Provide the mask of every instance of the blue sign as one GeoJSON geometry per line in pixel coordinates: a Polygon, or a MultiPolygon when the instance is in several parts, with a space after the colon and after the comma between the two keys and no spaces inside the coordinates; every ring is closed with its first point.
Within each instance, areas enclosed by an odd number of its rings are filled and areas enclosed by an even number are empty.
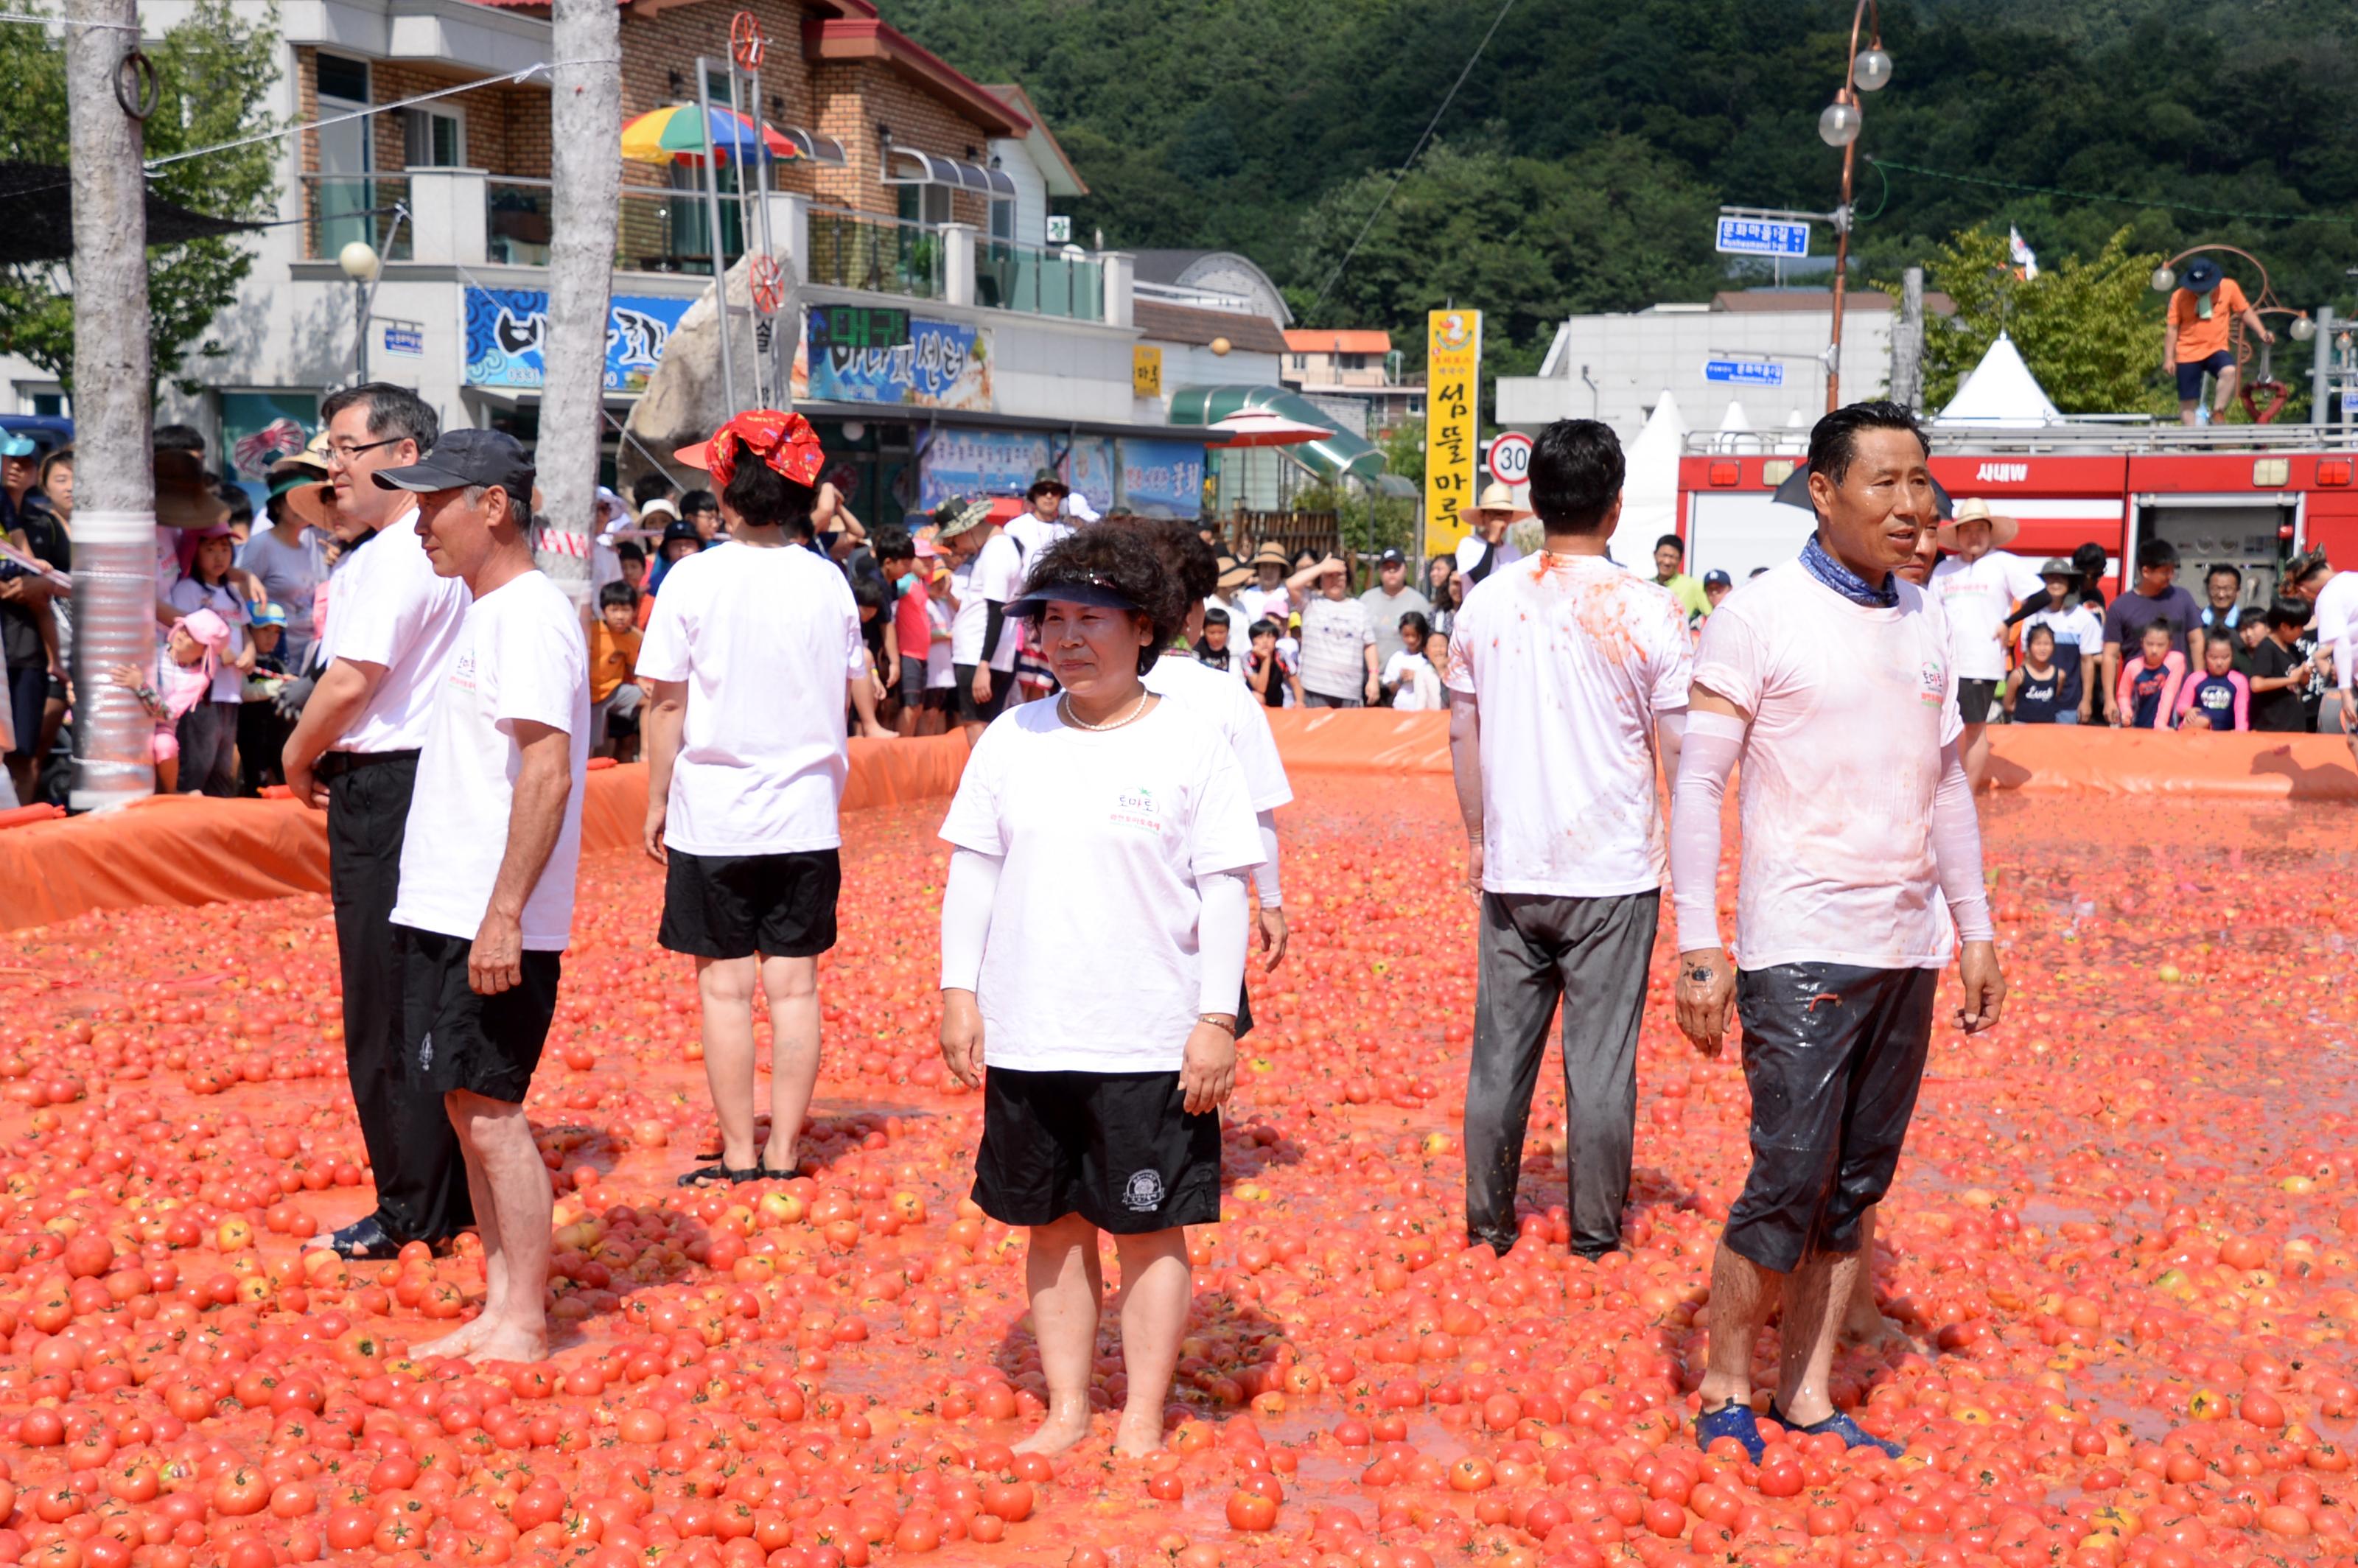
{"type": "Polygon", "coordinates": [[[1202,512],[1204,481],[1204,448],[1201,441],[1174,441],[1122,438],[1119,443],[1121,480],[1120,505],[1129,512],[1142,516],[1164,518],[1195,518],[1202,512]]]}
{"type": "Polygon", "coordinates": [[[1715,250],[1719,253],[1779,257],[1802,257],[1808,255],[1809,224],[1778,220],[1721,216],[1717,222],[1715,250]]]}
{"type": "Polygon", "coordinates": [[[857,334],[842,333],[844,313],[836,308],[814,307],[808,313],[793,377],[794,395],[819,401],[913,406],[978,411],[990,410],[990,332],[969,324],[931,320],[893,310],[894,324],[876,321],[884,312],[861,312],[857,334]],[[880,325],[895,325],[902,335],[900,341],[882,341],[880,325]]]}
{"type": "MultiPolygon", "coordinates": [[[[469,286],[465,295],[465,383],[481,386],[538,388],[544,384],[548,295],[539,290],[488,290],[469,286]]],[[[687,297],[616,296],[610,302],[604,380],[606,391],[640,392],[660,361],[670,337],[693,301],[687,297]]]]}
{"type": "Polygon", "coordinates": [[[384,349],[387,353],[419,357],[425,352],[423,328],[417,324],[386,322],[382,326],[382,341],[384,349]]]}
{"type": "Polygon", "coordinates": [[[919,510],[928,512],[948,500],[1020,495],[1041,468],[1047,466],[1051,456],[1051,439],[1043,434],[939,427],[934,430],[920,457],[919,510]]]}
{"type": "Polygon", "coordinates": [[[1784,384],[1784,366],[1773,361],[1713,359],[1705,361],[1704,373],[1706,382],[1779,388],[1784,384]]]}

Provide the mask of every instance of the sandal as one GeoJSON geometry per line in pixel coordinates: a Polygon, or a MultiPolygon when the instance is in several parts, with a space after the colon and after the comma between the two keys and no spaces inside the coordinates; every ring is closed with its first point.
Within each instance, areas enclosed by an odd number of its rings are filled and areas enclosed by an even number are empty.
{"type": "Polygon", "coordinates": [[[677,1186],[689,1187],[723,1184],[741,1184],[761,1179],[762,1173],[759,1167],[739,1169],[729,1167],[724,1163],[701,1164],[677,1178],[677,1186]]]}

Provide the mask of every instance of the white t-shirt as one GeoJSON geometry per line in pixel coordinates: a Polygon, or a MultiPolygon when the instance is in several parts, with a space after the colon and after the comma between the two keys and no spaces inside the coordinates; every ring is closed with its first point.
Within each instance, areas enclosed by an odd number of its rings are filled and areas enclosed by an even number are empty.
{"type": "Polygon", "coordinates": [[[1382,685],[1394,690],[1393,709],[1401,711],[1435,710],[1444,706],[1439,678],[1422,653],[1412,654],[1403,649],[1391,654],[1381,674],[1382,685]]]}
{"type": "Polygon", "coordinates": [[[1169,1072],[1181,1066],[1185,1041],[1201,1011],[1198,879],[1220,873],[1248,875],[1262,858],[1242,766],[1217,731],[1179,702],[1164,702],[1124,728],[1095,733],[1063,725],[1056,702],[1040,701],[1008,709],[987,729],[969,758],[940,836],[957,847],[1003,859],[977,987],[988,1066],[1025,1071],[1169,1072]]]}
{"type": "Polygon", "coordinates": [[[242,702],[243,676],[231,663],[244,646],[249,618],[246,601],[241,594],[225,583],[209,589],[192,577],[184,577],[175,583],[167,596],[169,602],[185,614],[211,609],[230,625],[230,637],[222,651],[208,699],[214,702],[242,702]]]}
{"type": "MultiPolygon", "coordinates": [[[[929,643],[926,659],[926,689],[949,689],[956,684],[952,654],[953,643],[948,637],[936,635],[929,643]]],[[[926,611],[930,633],[951,633],[954,613],[950,606],[938,597],[928,600],[926,611]]]]}
{"type": "Polygon", "coordinates": [[[1931,849],[1931,816],[1942,747],[1961,734],[1946,622],[1938,605],[1909,583],[1898,581],[1896,609],[1861,606],[1825,588],[1794,560],[1772,568],[1727,597],[1704,627],[1693,679],[1753,715],[1739,760],[1742,852],[1737,917],[1737,958],[1746,971],[1801,962],[1831,962],[1886,968],[1939,968],[1951,957],[1954,936],[1931,849]]]}
{"type": "Polygon", "coordinates": [[[1265,589],[1254,584],[1240,589],[1235,595],[1231,627],[1232,636],[1249,642],[1250,625],[1257,620],[1267,619],[1276,623],[1282,633],[1286,627],[1292,609],[1289,590],[1282,581],[1276,588],[1265,589]]]}
{"type": "Polygon", "coordinates": [[[1602,557],[1542,554],[1496,571],[1468,593],[1449,642],[1448,688],[1476,697],[1481,719],[1485,892],[1572,897],[1617,896],[1659,889],[1668,878],[1654,748],[1657,716],[1687,706],[1693,646],[1684,611],[1672,594],[1602,557]]]}
{"type": "MultiPolygon", "coordinates": [[[[1483,563],[1485,543],[1477,533],[1470,533],[1460,543],[1455,551],[1456,564],[1461,574],[1470,574],[1483,563]]],[[[1503,534],[1493,549],[1495,553],[1490,575],[1523,558],[1523,554],[1510,542],[1509,532],[1503,534]]],[[[1466,586],[1469,590],[1473,584],[1469,581],[1466,586]]]]}
{"type": "MultiPolygon", "coordinates": [[[[1141,679],[1146,688],[1191,711],[1216,729],[1230,745],[1243,769],[1249,803],[1255,812],[1270,811],[1289,804],[1293,797],[1261,702],[1235,673],[1224,672],[1205,665],[1188,654],[1165,651],[1141,679]]],[[[1241,671],[1243,659],[1232,658],[1232,670],[1241,671]]]]}
{"type": "Polygon", "coordinates": [[[1958,679],[2001,679],[2006,672],[2006,654],[1996,633],[2019,600],[2045,597],[2044,582],[2029,561],[2009,552],[1992,550],[1971,563],[1957,556],[1943,560],[1934,568],[1929,587],[1949,622],[1952,637],[1958,679]]]}
{"type": "Polygon", "coordinates": [[[1052,522],[1044,522],[1027,507],[1023,513],[1002,525],[1002,533],[1021,546],[1025,562],[1035,559],[1040,552],[1074,532],[1074,525],[1061,519],[1052,522]]]}
{"type": "Polygon", "coordinates": [[[471,596],[462,579],[438,576],[416,532],[414,505],[344,559],[330,579],[326,654],[330,661],[339,658],[384,665],[386,672],[368,703],[332,749],[373,753],[417,749],[424,743],[432,709],[461,634],[471,596]]]}
{"type": "MultiPolygon", "coordinates": [[[[953,623],[953,661],[969,666],[982,663],[983,641],[988,622],[987,600],[1006,604],[1019,596],[1024,573],[1023,558],[1013,540],[1001,532],[988,540],[971,561],[957,568],[955,592],[960,603],[953,623]]],[[[990,660],[990,667],[1002,673],[1013,670],[1020,635],[1014,617],[1004,618],[999,644],[990,660]]]]}
{"type": "Polygon", "coordinates": [[[1322,595],[1312,598],[1303,608],[1300,675],[1304,692],[1337,697],[1364,699],[1368,671],[1366,650],[1376,641],[1365,607],[1354,599],[1333,600],[1322,595]]]}
{"type": "Polygon", "coordinates": [[[570,782],[559,837],[522,912],[522,944],[528,950],[562,951],[568,944],[574,903],[589,743],[590,710],[587,649],[578,612],[567,596],[545,574],[534,569],[471,603],[431,706],[406,825],[394,924],[471,940],[481,926],[508,842],[513,790],[523,753],[513,727],[520,720],[547,725],[568,733],[570,782]]]}
{"type": "Polygon", "coordinates": [[[2334,677],[2339,689],[2351,690],[2353,685],[2353,660],[2358,656],[2358,572],[2343,570],[2330,578],[2315,601],[2314,622],[2319,646],[2330,649],[2334,662],[2334,677]]]}
{"type": "Polygon", "coordinates": [[[744,546],[687,557],[673,567],[655,602],[634,668],[639,678],[689,684],[683,734],[670,784],[665,838],[669,848],[706,856],[769,855],[828,849],[840,845],[838,810],[848,770],[845,682],[868,671],[868,654],[851,589],[840,570],[806,548],[744,546]]]}

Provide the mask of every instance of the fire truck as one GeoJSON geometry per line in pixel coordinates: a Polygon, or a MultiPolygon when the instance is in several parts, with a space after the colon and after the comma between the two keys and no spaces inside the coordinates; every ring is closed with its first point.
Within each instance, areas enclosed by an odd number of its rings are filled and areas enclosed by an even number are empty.
{"type": "MultiPolygon", "coordinates": [[[[2299,549],[2322,546],[2336,565],[2358,565],[2358,437],[2349,426],[2064,427],[2018,430],[1930,428],[1932,476],[1954,502],[1981,497],[1995,514],[2018,519],[2022,532],[2007,548],[2036,562],[2093,541],[2112,557],[2104,588],[2109,598],[2123,587],[2123,568],[2144,539],[2161,537],[2178,546],[2181,583],[2201,598],[2202,574],[2216,564],[2242,569],[2244,600],[2263,604],[2274,596],[2281,562],[2299,549]]],[[[1796,437],[1691,435],[1679,462],[1678,525],[1687,543],[1687,569],[1694,575],[1723,568],[1740,585],[1754,568],[1792,559],[1814,525],[1811,512],[1772,498],[1805,462],[1796,437]]]]}

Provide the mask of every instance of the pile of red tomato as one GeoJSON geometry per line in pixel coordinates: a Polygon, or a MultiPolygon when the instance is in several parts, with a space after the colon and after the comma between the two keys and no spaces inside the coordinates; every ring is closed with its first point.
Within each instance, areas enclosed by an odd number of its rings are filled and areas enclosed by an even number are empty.
{"type": "MultiPolygon", "coordinates": [[[[1996,799],[1985,811],[2013,1000],[1992,1036],[1941,1035],[1876,1262],[1885,1310],[1913,1339],[1843,1354],[1837,1397],[1909,1451],[1898,1462],[1780,1438],[1759,1465],[1692,1443],[1714,1241],[1747,1162],[1741,1069],[1696,1058],[1671,1027],[1660,950],[1640,1050],[1641,1108],[1628,1249],[1596,1265],[1567,1259],[1561,1078],[1547,1072],[1525,1157],[1525,1239],[1503,1260],[1462,1243],[1461,1102],[1473,999],[1472,921],[1446,783],[1313,777],[1285,817],[1293,955],[1261,977],[1226,1131],[1226,1220],[1189,1238],[1198,1283],[1165,1454],[1118,1463],[1099,1433],[1055,1461],[1012,1454],[1044,1391],[1023,1307],[1022,1240],[965,1201],[979,1101],[943,1076],[934,1044],[938,805],[866,812],[849,822],[841,943],[822,971],[828,1065],[805,1151],[815,1173],[789,1183],[683,1191],[672,1181],[712,1140],[687,963],[653,946],[660,874],[628,856],[585,862],[578,935],[531,1107],[557,1201],[547,1362],[479,1368],[407,1358],[480,1296],[477,1250],[348,1266],[298,1247],[366,1206],[367,1171],[341,1077],[333,935],[323,900],[114,914],[19,935],[0,999],[0,1560],[56,1568],[265,1568],[310,1561],[819,1568],[928,1554],[1094,1568],[1282,1563],[1312,1568],[1584,1568],[1602,1563],[2204,1566],[2358,1561],[2351,1424],[2358,1416],[2358,1108],[2351,1098],[2351,851],[2340,811],[1996,799]]],[[[1118,1405],[1126,1382],[1109,1324],[1092,1400],[1118,1405]]]]}

